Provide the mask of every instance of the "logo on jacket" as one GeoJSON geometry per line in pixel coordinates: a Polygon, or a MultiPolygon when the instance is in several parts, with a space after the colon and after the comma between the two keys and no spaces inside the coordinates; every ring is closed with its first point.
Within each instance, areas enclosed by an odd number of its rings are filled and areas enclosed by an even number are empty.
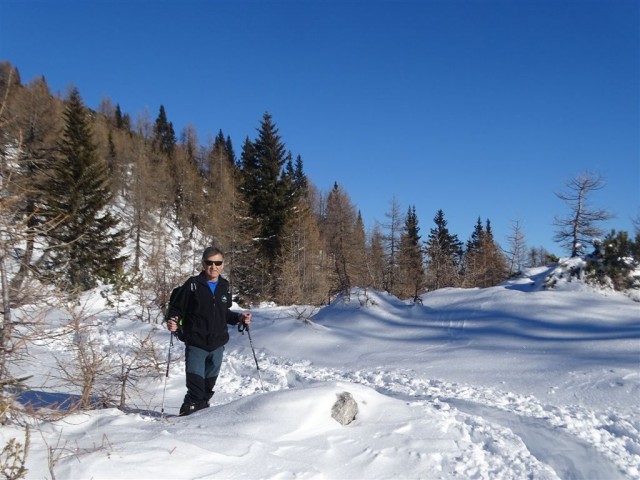
{"type": "Polygon", "coordinates": [[[223,295],[221,298],[222,302],[226,304],[227,302],[228,304],[228,300],[227,295],[223,295]]]}

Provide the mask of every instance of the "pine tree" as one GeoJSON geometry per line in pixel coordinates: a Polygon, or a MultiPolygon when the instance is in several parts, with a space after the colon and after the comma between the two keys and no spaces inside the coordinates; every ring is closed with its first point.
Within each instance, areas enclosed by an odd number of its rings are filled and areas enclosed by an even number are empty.
{"type": "Polygon", "coordinates": [[[415,210],[415,206],[409,208],[405,220],[404,228],[400,240],[400,247],[398,256],[399,260],[399,279],[397,293],[400,298],[413,298],[413,302],[417,302],[424,287],[424,257],[419,234],[418,218],[415,210]]]}
{"type": "Polygon", "coordinates": [[[168,121],[164,106],[161,104],[158,116],[155,122],[153,132],[153,145],[156,150],[170,157],[173,155],[177,143],[174,129],[172,123],[168,121]]]}
{"type": "Polygon", "coordinates": [[[355,232],[357,219],[355,209],[347,193],[335,183],[327,199],[326,215],[323,224],[323,235],[327,243],[327,252],[332,266],[331,285],[331,293],[350,293],[356,274],[356,258],[357,247],[355,243],[356,237],[355,232]]]}
{"type": "Polygon", "coordinates": [[[112,132],[109,130],[107,140],[108,146],[107,144],[108,152],[107,156],[108,164],[108,172],[110,177],[112,178],[115,176],[117,156],[115,145],[113,138],[112,132]]]}
{"type": "Polygon", "coordinates": [[[52,268],[58,273],[61,286],[68,290],[84,290],[94,287],[99,279],[108,281],[121,272],[125,258],[120,255],[124,242],[124,232],[117,230],[118,221],[108,210],[112,196],[106,161],[97,155],[91,127],[78,90],[74,88],[70,93],[64,115],[65,123],[64,131],[58,143],[58,157],[53,165],[44,203],[44,210],[50,219],[59,219],[59,223],[49,234],[52,268]]]}
{"type": "Polygon", "coordinates": [[[400,212],[400,206],[395,195],[390,202],[390,211],[385,214],[389,221],[384,226],[387,233],[385,237],[385,242],[387,263],[384,273],[385,283],[385,290],[393,294],[397,293],[396,290],[396,285],[399,276],[398,253],[400,246],[400,240],[402,229],[402,216],[400,212]]]}
{"type": "Polygon", "coordinates": [[[265,113],[256,139],[252,144],[245,143],[241,159],[242,175],[242,192],[251,216],[258,222],[259,237],[260,259],[265,264],[259,267],[266,276],[263,280],[263,286],[267,285],[271,295],[275,294],[274,290],[277,286],[277,260],[282,254],[282,235],[290,214],[295,205],[295,198],[291,197],[290,181],[283,170],[285,163],[290,156],[286,151],[278,130],[270,114],[265,113]]]}
{"type": "Polygon", "coordinates": [[[115,118],[115,123],[116,129],[120,130],[124,128],[124,122],[122,112],[119,104],[116,105],[115,118]]]}
{"type": "Polygon", "coordinates": [[[302,157],[298,155],[295,162],[292,175],[294,187],[296,192],[300,195],[306,195],[308,191],[309,186],[309,182],[307,177],[303,169],[303,164],[302,157]]]}
{"type": "Polygon", "coordinates": [[[371,287],[376,290],[384,290],[385,274],[387,263],[384,241],[384,237],[380,225],[376,224],[374,227],[369,239],[366,255],[366,267],[367,281],[365,286],[371,287]]]}
{"type": "Polygon", "coordinates": [[[508,275],[506,259],[501,251],[501,249],[494,239],[490,221],[487,219],[484,228],[479,217],[473,233],[467,244],[465,256],[464,285],[468,287],[478,287],[483,288],[495,285],[506,279],[508,275]]]}
{"type": "Polygon", "coordinates": [[[486,258],[486,263],[485,281],[482,287],[487,287],[496,285],[508,278],[508,273],[507,262],[501,248],[494,238],[490,220],[488,218],[485,225],[484,251],[486,258]]]}
{"type": "Polygon", "coordinates": [[[466,252],[471,252],[480,248],[484,234],[484,228],[480,217],[478,217],[474,230],[470,238],[467,243],[466,248],[466,252]]]}
{"type": "Polygon", "coordinates": [[[287,152],[284,168],[281,174],[282,192],[283,198],[288,199],[291,203],[298,199],[298,193],[294,183],[294,170],[292,157],[291,152],[287,152]]]}
{"type": "Polygon", "coordinates": [[[367,263],[366,236],[363,218],[360,211],[358,209],[354,233],[353,243],[354,255],[353,265],[354,263],[353,275],[354,285],[363,288],[368,286],[367,263]]]}
{"type": "Polygon", "coordinates": [[[225,139],[222,129],[220,129],[214,140],[214,150],[224,152],[225,157],[232,165],[236,165],[236,159],[232,144],[231,138],[228,135],[225,139]]]}
{"type": "Polygon", "coordinates": [[[237,216],[240,204],[238,184],[238,172],[235,163],[230,159],[223,133],[220,131],[207,155],[206,164],[206,199],[205,204],[213,207],[208,209],[207,213],[203,214],[206,220],[201,227],[206,235],[212,238],[214,244],[226,252],[231,252],[234,248],[235,241],[240,223],[237,216]]]}
{"type": "Polygon", "coordinates": [[[426,252],[428,257],[427,278],[427,286],[432,290],[447,287],[458,286],[460,282],[459,277],[459,263],[463,252],[461,243],[456,235],[449,233],[443,211],[439,209],[434,219],[436,227],[431,229],[426,246],[426,252]]]}
{"type": "Polygon", "coordinates": [[[470,238],[467,242],[464,258],[464,264],[463,271],[464,281],[463,285],[466,287],[477,287],[479,282],[478,278],[482,276],[484,269],[482,248],[484,243],[485,231],[480,217],[478,217],[474,230],[470,238]]]}
{"type": "Polygon", "coordinates": [[[227,136],[225,144],[225,149],[230,161],[234,164],[236,164],[236,157],[232,142],[230,136],[227,136]]]}
{"type": "Polygon", "coordinates": [[[640,234],[636,235],[635,241],[630,238],[628,232],[612,230],[603,240],[595,243],[594,252],[587,257],[587,268],[588,278],[604,285],[611,283],[616,290],[624,290],[635,286],[637,288],[640,283],[640,276],[637,272],[640,265],[640,234]]]}

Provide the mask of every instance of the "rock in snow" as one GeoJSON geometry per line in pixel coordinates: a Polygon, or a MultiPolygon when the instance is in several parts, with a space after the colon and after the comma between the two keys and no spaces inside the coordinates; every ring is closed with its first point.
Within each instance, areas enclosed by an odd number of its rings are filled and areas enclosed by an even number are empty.
{"type": "Polygon", "coordinates": [[[339,423],[344,426],[349,424],[354,421],[358,412],[358,406],[352,395],[346,391],[339,394],[337,400],[333,406],[331,412],[332,417],[339,423]]]}

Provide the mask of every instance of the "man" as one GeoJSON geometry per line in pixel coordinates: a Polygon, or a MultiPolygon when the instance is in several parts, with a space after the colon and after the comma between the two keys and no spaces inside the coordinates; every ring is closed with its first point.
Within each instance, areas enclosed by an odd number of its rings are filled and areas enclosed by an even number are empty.
{"type": "Polygon", "coordinates": [[[202,271],[199,275],[189,278],[182,289],[183,298],[178,298],[170,308],[167,324],[169,330],[175,333],[185,344],[186,380],[187,391],[179,415],[188,415],[200,409],[207,408],[222,364],[224,346],[229,340],[227,324],[236,325],[241,322],[248,326],[251,321],[252,312],[232,312],[230,308],[232,303],[229,282],[220,275],[224,267],[223,253],[217,248],[209,247],[204,250],[202,257],[202,271]]]}

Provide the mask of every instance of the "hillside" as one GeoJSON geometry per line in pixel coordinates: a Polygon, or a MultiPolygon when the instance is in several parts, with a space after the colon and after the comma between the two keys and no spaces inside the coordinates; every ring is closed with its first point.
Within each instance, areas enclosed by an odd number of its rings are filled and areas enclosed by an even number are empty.
{"type": "MultiPolygon", "coordinates": [[[[27,462],[28,478],[51,478],[46,462],[50,451],[56,478],[402,478],[544,478],[638,478],[640,460],[640,326],[637,303],[616,292],[597,291],[578,282],[560,283],[554,290],[541,289],[541,281],[549,272],[539,268],[520,279],[487,289],[446,289],[423,295],[421,305],[412,305],[380,292],[358,290],[324,308],[266,306],[254,310],[252,337],[261,371],[258,375],[247,336],[233,332],[212,407],[189,417],[160,419],[165,376],[143,382],[144,388],[128,401],[126,412],[111,408],[80,413],[36,425],[27,462]],[[329,414],[338,392],[349,391],[358,402],[359,412],[354,423],[341,427],[329,414]]],[[[94,332],[104,351],[115,354],[151,331],[166,360],[170,337],[162,327],[133,320],[138,307],[132,297],[122,299],[118,314],[107,306],[97,290],[84,296],[85,310],[100,328],[94,332]]],[[[56,341],[32,349],[30,361],[15,366],[15,374],[33,374],[22,401],[60,399],[76,392],[56,387],[54,357],[65,358],[65,344],[56,341]]],[[[184,393],[182,345],[174,344],[164,407],[168,414],[176,414],[184,393]]],[[[1,427],[1,440],[25,437],[18,427],[1,427]]],[[[64,312],[48,311],[50,329],[60,328],[64,312]]]]}

